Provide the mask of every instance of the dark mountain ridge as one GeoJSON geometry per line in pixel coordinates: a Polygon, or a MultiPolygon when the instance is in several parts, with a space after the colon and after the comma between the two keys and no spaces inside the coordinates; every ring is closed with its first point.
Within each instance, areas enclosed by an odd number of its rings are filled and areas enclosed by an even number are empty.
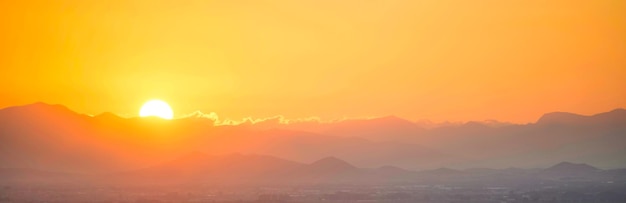
{"type": "Polygon", "coordinates": [[[545,114],[539,118],[536,122],[536,124],[554,124],[577,125],[583,125],[600,124],[604,123],[609,124],[620,124],[625,125],[626,117],[626,109],[619,108],[610,111],[596,114],[588,116],[565,112],[554,112],[545,114]]]}
{"type": "Polygon", "coordinates": [[[335,123],[317,123],[321,130],[298,130],[297,125],[281,124],[268,130],[252,128],[255,124],[240,125],[215,125],[214,120],[201,118],[165,120],[152,118],[123,118],[110,113],[105,113],[92,117],[76,113],[63,106],[37,103],[34,104],[0,109],[0,146],[3,150],[0,154],[0,166],[15,168],[38,168],[44,170],[76,172],[107,172],[145,167],[173,159],[182,154],[194,151],[213,154],[244,153],[266,154],[304,162],[309,162],[320,157],[338,156],[360,166],[374,168],[386,165],[394,165],[409,169],[418,169],[448,167],[458,168],[487,167],[499,168],[512,167],[539,167],[564,160],[571,160],[588,163],[605,168],[615,168],[626,167],[626,163],[620,161],[626,154],[626,110],[619,109],[590,116],[562,113],[550,113],[545,115],[534,124],[493,126],[476,122],[425,129],[411,122],[394,116],[361,120],[348,120],[335,123]]]}

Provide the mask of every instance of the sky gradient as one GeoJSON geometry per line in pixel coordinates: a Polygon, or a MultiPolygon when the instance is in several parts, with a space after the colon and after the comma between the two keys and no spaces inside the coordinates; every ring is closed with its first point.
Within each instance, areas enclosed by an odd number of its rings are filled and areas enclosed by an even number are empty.
{"type": "Polygon", "coordinates": [[[422,119],[460,121],[493,119],[522,123],[534,121],[545,112],[558,111],[592,114],[626,106],[626,0],[573,1],[569,0],[463,1],[440,0],[372,1],[351,0],[279,1],[77,1],[2,1],[0,5],[0,108],[40,101],[65,105],[76,111],[87,114],[107,112],[136,116],[142,103],[150,99],[162,99],[172,106],[176,117],[198,110],[218,113],[221,118],[266,117],[282,115],[287,118],[318,117],[325,119],[393,115],[414,120],[422,119]]]}

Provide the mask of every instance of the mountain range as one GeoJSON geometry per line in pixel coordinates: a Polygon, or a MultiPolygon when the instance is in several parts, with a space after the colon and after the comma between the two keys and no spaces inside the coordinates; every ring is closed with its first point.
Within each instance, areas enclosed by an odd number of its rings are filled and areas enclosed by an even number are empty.
{"type": "Polygon", "coordinates": [[[36,184],[43,185],[85,186],[90,185],[113,185],[121,187],[131,187],[184,185],[188,187],[237,186],[282,186],[350,184],[366,185],[407,184],[437,184],[456,185],[461,184],[486,185],[508,187],[518,187],[525,184],[543,184],[547,182],[593,182],[626,181],[626,173],[623,169],[615,170],[602,170],[589,165],[566,162],[562,162],[547,168],[524,169],[516,168],[498,169],[476,168],[461,170],[442,168],[430,170],[414,171],[391,166],[386,166],[375,168],[360,168],[335,157],[326,157],[310,163],[291,161],[271,156],[252,154],[245,154],[210,155],[199,152],[190,153],[163,163],[143,168],[111,173],[93,174],[56,172],[24,168],[0,168],[0,181],[5,185],[15,186],[36,184]]]}
{"type": "MultiPolygon", "coordinates": [[[[111,113],[90,116],[77,113],[61,105],[36,103],[30,105],[10,107],[0,110],[0,168],[26,168],[36,170],[76,173],[109,173],[155,167],[192,153],[220,156],[236,153],[247,154],[258,154],[276,158],[306,163],[311,163],[323,157],[338,157],[323,159],[319,162],[342,163],[346,160],[358,167],[375,168],[386,166],[386,170],[393,171],[433,169],[446,167],[459,169],[478,168],[542,168],[564,161],[590,164],[605,169],[626,167],[626,110],[620,109],[589,116],[561,112],[547,113],[534,123],[524,124],[469,122],[463,124],[428,127],[394,116],[366,119],[356,119],[333,122],[310,121],[293,123],[263,122],[234,125],[215,125],[214,120],[193,117],[170,120],[151,118],[123,118],[111,113]]],[[[288,161],[275,161],[279,165],[288,168],[299,166],[288,161]]],[[[341,170],[351,168],[349,164],[339,164],[341,170]]]]}

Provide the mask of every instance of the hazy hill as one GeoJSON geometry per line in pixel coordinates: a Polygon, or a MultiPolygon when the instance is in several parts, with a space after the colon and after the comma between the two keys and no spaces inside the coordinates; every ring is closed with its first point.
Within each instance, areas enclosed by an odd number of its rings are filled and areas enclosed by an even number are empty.
{"type": "Polygon", "coordinates": [[[527,184],[540,184],[546,181],[559,181],[590,182],[603,183],[607,181],[626,181],[626,173],[623,169],[617,170],[602,170],[586,164],[576,164],[565,162],[560,163],[546,169],[492,169],[488,168],[461,170],[442,168],[432,170],[416,171],[407,170],[392,166],[387,166],[374,169],[356,167],[343,160],[333,157],[327,157],[307,164],[265,155],[245,154],[209,155],[198,152],[193,152],[172,160],[144,168],[106,174],[86,174],[51,172],[40,170],[24,168],[0,168],[0,180],[5,184],[17,185],[22,184],[71,185],[100,185],[141,186],[178,185],[211,187],[216,186],[307,185],[360,184],[442,184],[461,185],[465,184],[499,186],[523,186],[527,184]]]}
{"type": "Polygon", "coordinates": [[[494,184],[525,184],[529,182],[547,180],[559,180],[565,178],[589,181],[622,180],[626,177],[624,171],[612,170],[602,170],[586,164],[573,164],[566,161],[544,169],[491,169],[487,168],[479,169],[459,170],[447,168],[419,171],[411,171],[392,166],[386,166],[374,169],[364,168],[359,168],[343,160],[333,157],[326,157],[308,164],[291,161],[271,156],[248,154],[250,155],[235,154],[216,156],[195,152],[152,167],[107,176],[119,182],[149,184],[194,184],[217,185],[223,184],[232,185],[250,184],[254,185],[315,184],[358,183],[370,184],[393,183],[426,183],[443,182],[452,183],[471,182],[475,184],[489,183],[494,184]]]}
{"type": "Polygon", "coordinates": [[[358,168],[350,164],[343,160],[341,160],[335,157],[327,157],[316,161],[310,164],[308,168],[311,172],[316,173],[347,173],[352,172],[358,168]]]}
{"type": "Polygon", "coordinates": [[[626,121],[626,109],[616,109],[611,111],[597,114],[590,116],[585,116],[571,113],[563,112],[554,112],[545,114],[537,120],[536,124],[543,125],[621,125],[625,125],[623,121],[626,121]]]}
{"type": "Polygon", "coordinates": [[[75,113],[61,106],[38,103],[30,105],[9,108],[0,110],[0,129],[2,133],[0,137],[3,147],[0,166],[9,167],[41,168],[49,170],[80,172],[102,172],[129,169],[146,166],[168,160],[192,151],[199,151],[212,154],[243,153],[267,154],[307,162],[326,156],[341,156],[363,166],[375,167],[387,164],[419,165],[424,166],[454,159],[453,157],[416,145],[380,143],[356,137],[336,136],[289,130],[259,130],[245,126],[215,126],[207,119],[188,119],[165,120],[154,118],[122,118],[113,114],[106,113],[92,117],[75,113]]]}
{"type": "MultiPolygon", "coordinates": [[[[621,157],[626,156],[626,148],[623,143],[626,143],[626,109],[617,109],[612,111],[589,116],[558,112],[545,114],[535,123],[520,125],[506,124],[492,121],[488,123],[480,122],[470,122],[460,125],[445,125],[440,127],[425,129],[411,122],[395,117],[388,117],[341,122],[319,125],[325,125],[323,133],[340,136],[364,138],[371,141],[389,144],[391,149],[398,149],[408,145],[417,145],[424,149],[437,152],[445,156],[437,157],[441,161],[427,160],[434,156],[416,157],[414,164],[403,162],[394,162],[390,164],[411,168],[431,168],[435,166],[472,167],[544,167],[563,160],[578,162],[584,162],[607,168],[626,167],[626,163],[621,157]]],[[[374,157],[379,153],[371,153],[374,157]]],[[[358,161],[349,158],[353,162],[358,161]]]]}
{"type": "Polygon", "coordinates": [[[594,167],[587,164],[579,163],[561,162],[549,168],[544,169],[542,172],[543,175],[553,176],[560,177],[575,177],[588,176],[597,175],[602,171],[599,169],[594,167]]]}
{"type": "Polygon", "coordinates": [[[383,169],[374,169],[358,168],[343,160],[333,157],[323,158],[308,164],[291,161],[271,156],[248,154],[233,154],[217,156],[195,152],[167,162],[150,167],[109,175],[107,181],[124,182],[147,184],[207,184],[212,185],[229,184],[321,184],[355,182],[367,183],[406,180],[406,178],[413,178],[416,173],[390,166],[383,169]]]}
{"type": "Polygon", "coordinates": [[[309,163],[324,157],[340,157],[360,167],[376,168],[385,165],[392,165],[410,169],[424,169],[445,167],[462,168],[488,167],[495,168],[520,167],[545,167],[557,162],[566,161],[587,163],[604,168],[626,167],[623,159],[626,155],[626,110],[620,109],[589,116],[566,113],[549,113],[543,116],[535,123],[523,125],[495,125],[478,122],[470,122],[460,125],[448,125],[425,129],[414,123],[397,117],[389,117],[322,123],[316,122],[269,125],[268,121],[261,128],[252,123],[232,126],[216,126],[214,120],[202,118],[188,118],[169,120],[154,118],[123,118],[110,113],[104,113],[93,117],[76,113],[60,105],[36,103],[29,105],[0,109],[0,167],[19,168],[32,168],[45,170],[94,173],[126,170],[152,166],[194,151],[211,154],[251,153],[269,155],[309,163]]]}
{"type": "Polygon", "coordinates": [[[375,141],[393,141],[409,139],[408,137],[421,133],[425,130],[417,125],[418,124],[393,116],[389,116],[385,117],[359,120],[348,120],[332,124],[330,127],[323,132],[324,134],[344,136],[360,137],[375,141]]]}

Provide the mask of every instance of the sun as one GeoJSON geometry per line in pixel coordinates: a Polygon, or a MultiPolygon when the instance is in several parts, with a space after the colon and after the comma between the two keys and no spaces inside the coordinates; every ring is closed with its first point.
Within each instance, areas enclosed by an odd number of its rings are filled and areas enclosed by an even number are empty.
{"type": "Polygon", "coordinates": [[[139,113],[140,117],[143,117],[154,116],[169,120],[173,118],[173,112],[169,105],[165,102],[161,100],[149,100],[142,106],[139,113]]]}

